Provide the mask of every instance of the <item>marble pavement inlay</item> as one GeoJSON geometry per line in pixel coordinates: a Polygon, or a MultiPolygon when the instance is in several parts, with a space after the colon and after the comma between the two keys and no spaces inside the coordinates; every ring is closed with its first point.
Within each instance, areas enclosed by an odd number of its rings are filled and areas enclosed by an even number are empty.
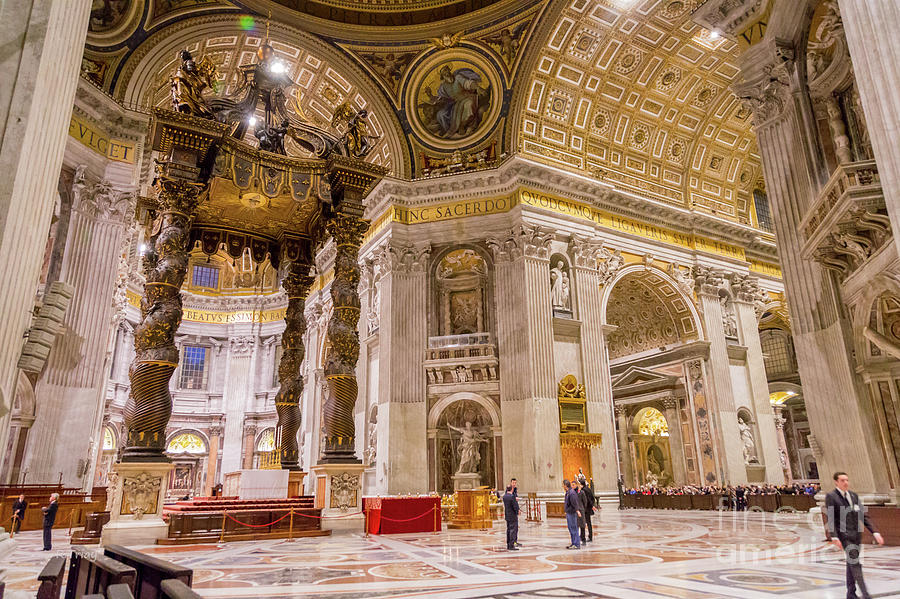
{"type": "MultiPolygon", "coordinates": [[[[606,509],[595,524],[594,542],[579,551],[565,551],[568,538],[563,521],[555,519],[539,524],[521,522],[519,552],[506,552],[502,525],[487,531],[445,531],[438,534],[407,534],[365,537],[358,533],[336,532],[332,537],[178,546],[142,546],[141,551],[194,569],[194,589],[203,597],[268,599],[298,597],[341,599],[426,597],[436,599],[530,599],[559,597],[617,599],[766,599],[789,597],[799,599],[841,599],[845,596],[841,555],[824,541],[820,524],[801,516],[781,517],[776,524],[768,514],[745,514],[640,510],[620,512],[606,509]]],[[[17,547],[7,568],[7,590],[35,592],[37,575],[49,557],[41,551],[40,531],[17,534],[17,547]]],[[[873,597],[900,599],[900,548],[866,547],[864,554],[864,569],[873,597]]],[[[54,554],[67,555],[71,552],[65,530],[54,531],[54,554]]]]}

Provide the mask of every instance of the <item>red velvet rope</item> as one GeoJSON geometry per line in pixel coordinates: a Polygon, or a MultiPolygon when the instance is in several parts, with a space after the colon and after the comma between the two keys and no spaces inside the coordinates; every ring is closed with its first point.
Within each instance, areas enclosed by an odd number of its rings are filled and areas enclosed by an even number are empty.
{"type": "Polygon", "coordinates": [[[391,519],[381,515],[381,519],[391,522],[398,523],[402,523],[409,522],[420,519],[431,514],[435,512],[438,508],[434,507],[428,511],[418,516],[412,518],[406,519],[391,519]]]}
{"type": "Polygon", "coordinates": [[[226,512],[223,514],[229,519],[238,524],[246,527],[257,528],[261,528],[271,526],[281,521],[288,517],[291,513],[286,514],[280,518],[270,523],[266,524],[251,524],[245,523],[235,519],[226,512]]]}

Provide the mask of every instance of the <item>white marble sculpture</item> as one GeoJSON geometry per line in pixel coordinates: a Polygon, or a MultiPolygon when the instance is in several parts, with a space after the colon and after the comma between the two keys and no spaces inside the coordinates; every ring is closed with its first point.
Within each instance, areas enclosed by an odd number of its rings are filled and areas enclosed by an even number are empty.
{"type": "Polygon", "coordinates": [[[459,433],[460,435],[458,442],[457,452],[459,455],[459,465],[455,474],[477,473],[479,464],[481,459],[480,452],[480,444],[488,441],[477,430],[472,428],[471,422],[466,422],[465,428],[460,428],[447,424],[450,429],[459,433]]]}

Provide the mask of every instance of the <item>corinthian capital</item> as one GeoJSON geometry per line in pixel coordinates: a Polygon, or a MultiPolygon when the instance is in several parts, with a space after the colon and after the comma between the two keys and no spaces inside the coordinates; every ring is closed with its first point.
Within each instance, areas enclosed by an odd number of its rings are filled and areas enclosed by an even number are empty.
{"type": "Polygon", "coordinates": [[[129,221],[129,216],[133,214],[137,196],[136,191],[118,189],[111,182],[104,180],[91,184],[87,182],[84,173],[84,167],[77,167],[72,187],[74,198],[74,209],[92,218],[124,222],[129,221]]]}
{"type": "Polygon", "coordinates": [[[391,240],[375,252],[374,264],[380,273],[396,272],[401,273],[423,272],[431,255],[431,247],[429,243],[419,245],[391,240]]]}
{"type": "Polygon", "coordinates": [[[736,301],[748,303],[753,305],[758,317],[763,313],[765,306],[769,299],[767,292],[760,287],[758,278],[746,274],[734,273],[731,277],[731,285],[734,297],[736,301]]]}
{"type": "Polygon", "coordinates": [[[497,261],[513,261],[523,256],[548,260],[550,252],[550,246],[553,236],[550,230],[542,227],[527,225],[518,225],[505,236],[498,238],[490,238],[486,240],[497,261]]]}
{"type": "Polygon", "coordinates": [[[696,288],[700,294],[719,296],[719,292],[723,287],[725,283],[725,272],[707,266],[695,265],[692,271],[694,278],[696,288]]]}
{"type": "Polygon", "coordinates": [[[576,236],[573,236],[569,243],[569,253],[572,259],[572,262],[575,267],[588,268],[592,269],[597,267],[598,258],[605,257],[602,242],[597,242],[576,236]]]}
{"type": "Polygon", "coordinates": [[[796,68],[794,47],[783,43],[773,41],[770,45],[768,62],[759,63],[745,67],[745,73],[743,81],[735,86],[734,91],[741,100],[744,108],[752,112],[754,125],[758,127],[774,121],[784,114],[790,105],[790,97],[792,76],[796,68]]]}

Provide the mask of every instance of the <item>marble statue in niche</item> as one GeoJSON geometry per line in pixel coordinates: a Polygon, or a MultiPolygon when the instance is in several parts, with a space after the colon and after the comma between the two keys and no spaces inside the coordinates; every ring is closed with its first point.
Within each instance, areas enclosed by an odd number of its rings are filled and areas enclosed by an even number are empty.
{"type": "Polygon", "coordinates": [[[662,449],[658,445],[654,444],[648,447],[647,452],[648,478],[648,482],[655,481],[650,484],[657,484],[663,486],[667,486],[673,481],[666,468],[666,460],[662,449]]]}
{"type": "Polygon", "coordinates": [[[377,450],[377,404],[372,409],[369,421],[369,428],[366,448],[364,454],[365,462],[367,466],[374,466],[377,450]]]}
{"type": "Polygon", "coordinates": [[[555,310],[567,311],[571,312],[570,291],[570,280],[567,266],[563,260],[556,260],[551,267],[550,273],[551,295],[551,304],[555,310]]]}
{"type": "Polygon", "coordinates": [[[723,297],[721,301],[723,320],[723,324],[725,336],[731,338],[738,338],[737,318],[732,304],[729,298],[723,297]]]}
{"type": "Polygon", "coordinates": [[[457,452],[459,456],[459,463],[456,474],[473,473],[478,473],[481,459],[480,452],[480,447],[481,443],[486,443],[487,439],[480,434],[477,430],[472,428],[472,423],[467,421],[464,428],[461,428],[448,424],[448,428],[453,431],[459,433],[457,448],[457,452]]]}
{"type": "Polygon", "coordinates": [[[759,460],[756,453],[755,441],[748,417],[744,414],[738,415],[738,424],[743,450],[743,455],[745,464],[758,464],[759,460]]]}

